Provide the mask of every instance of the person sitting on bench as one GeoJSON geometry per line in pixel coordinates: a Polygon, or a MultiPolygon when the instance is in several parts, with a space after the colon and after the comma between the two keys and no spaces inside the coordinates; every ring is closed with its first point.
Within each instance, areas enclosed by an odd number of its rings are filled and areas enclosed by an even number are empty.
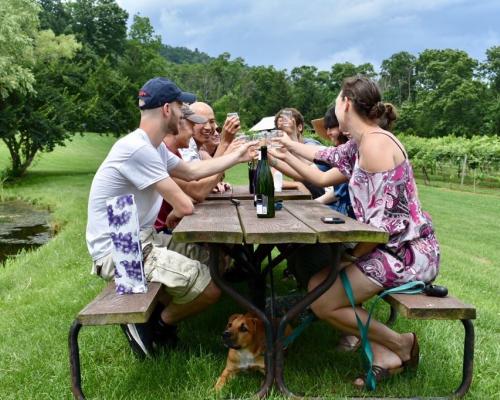
{"type": "Polygon", "coordinates": [[[145,275],[148,280],[160,282],[165,286],[165,295],[162,302],[166,307],[157,311],[147,324],[130,324],[122,327],[135,353],[141,357],[153,355],[160,347],[176,345],[176,323],[189,316],[201,311],[218,300],[220,291],[211,280],[208,267],[204,264],[171,250],[171,236],[157,233],[153,226],[163,199],[173,206],[165,222],[169,228],[174,228],[183,216],[193,214],[193,202],[171,178],[176,177],[186,180],[199,179],[216,174],[240,162],[246,162],[253,158],[253,142],[233,146],[234,151],[220,157],[195,163],[186,163],[168,151],[162,142],[168,132],[177,134],[180,120],[184,117],[193,123],[205,123],[206,119],[196,115],[182,116],[183,103],[192,103],[196,100],[193,94],[183,92],[172,82],[165,78],[153,78],[142,87],[138,96],[141,116],[139,128],[120,139],[113,146],[93,178],[89,196],[86,238],[88,249],[93,261],[92,272],[105,279],[111,279],[115,273],[111,255],[112,243],[108,228],[106,199],[132,193],[136,200],[144,258],[145,275]]]}
{"type": "MultiPolygon", "coordinates": [[[[341,130],[351,138],[346,144],[317,151],[300,143],[292,141],[285,135],[277,139],[288,151],[271,151],[271,164],[284,161],[312,183],[322,186],[332,185],[349,177],[349,192],[356,219],[387,231],[389,235],[388,244],[360,243],[350,252],[350,261],[345,267],[345,272],[351,284],[355,300],[360,304],[387,288],[397,287],[411,281],[433,282],[439,272],[440,251],[429,214],[422,211],[411,166],[403,146],[393,134],[379,126],[385,118],[389,122],[395,118],[393,107],[382,102],[380,91],[375,82],[365,77],[357,76],[344,80],[341,91],[336,99],[335,110],[341,130]],[[300,161],[294,154],[307,158],[325,161],[334,168],[324,173],[300,161]]],[[[373,350],[373,374],[377,381],[418,365],[418,343],[416,335],[412,333],[399,334],[373,318],[367,334],[373,350]]],[[[367,318],[367,311],[360,307],[352,308],[340,279],[337,280],[311,307],[315,314],[338,329],[359,336],[355,311],[365,325],[367,318]]],[[[312,289],[324,280],[330,269],[324,268],[309,279],[308,288],[312,289]]],[[[364,386],[366,377],[360,377],[353,383],[357,386],[364,386]]]]}

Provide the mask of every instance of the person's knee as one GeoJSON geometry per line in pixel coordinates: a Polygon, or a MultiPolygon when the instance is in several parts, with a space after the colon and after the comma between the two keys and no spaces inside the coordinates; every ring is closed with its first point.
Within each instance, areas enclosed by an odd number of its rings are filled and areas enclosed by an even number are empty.
{"type": "Polygon", "coordinates": [[[204,298],[207,303],[212,304],[216,303],[219,299],[221,295],[221,290],[218,288],[212,280],[202,293],[204,298]]]}
{"type": "Polygon", "coordinates": [[[342,309],[336,308],[335,309],[335,305],[330,304],[327,302],[319,302],[317,301],[311,305],[311,309],[318,318],[322,320],[327,320],[331,322],[337,322],[335,321],[341,322],[343,317],[342,309]]]}
{"type": "Polygon", "coordinates": [[[331,312],[333,311],[331,307],[332,306],[329,306],[328,302],[324,301],[323,302],[321,298],[311,304],[311,309],[318,318],[324,320],[330,318],[331,312]]]}

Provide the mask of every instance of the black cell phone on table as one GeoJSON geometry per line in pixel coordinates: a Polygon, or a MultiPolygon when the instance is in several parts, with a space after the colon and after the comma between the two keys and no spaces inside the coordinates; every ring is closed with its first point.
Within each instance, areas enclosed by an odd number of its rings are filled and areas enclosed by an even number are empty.
{"type": "Polygon", "coordinates": [[[345,220],[341,218],[337,217],[321,217],[321,221],[324,223],[331,224],[341,224],[345,223],[345,220]]]}

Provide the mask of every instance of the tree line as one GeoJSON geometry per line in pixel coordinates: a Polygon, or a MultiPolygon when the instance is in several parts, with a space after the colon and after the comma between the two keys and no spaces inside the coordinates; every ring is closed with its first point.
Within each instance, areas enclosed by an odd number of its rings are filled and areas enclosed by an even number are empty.
{"type": "Polygon", "coordinates": [[[307,121],[322,116],[335,98],[345,77],[362,74],[377,80],[383,92],[384,100],[394,103],[401,112],[395,131],[425,137],[491,135],[500,135],[500,45],[488,49],[482,62],[471,58],[465,51],[450,49],[427,49],[416,56],[404,51],[396,53],[381,63],[378,73],[371,63],[357,65],[347,62],[334,64],[327,72],[312,66],[299,66],[290,71],[277,69],[272,66],[250,66],[241,58],[232,58],[228,52],[213,58],[200,51],[164,45],[147,17],[136,15],[127,29],[128,13],[113,0],[3,0],[0,4],[0,137],[9,150],[11,165],[5,176],[22,176],[40,151],[50,151],[78,132],[92,132],[122,134],[134,128],[138,121],[136,94],[142,84],[153,76],[168,76],[184,89],[195,92],[200,99],[212,104],[219,120],[223,120],[227,112],[239,112],[244,127],[249,127],[265,116],[273,115],[282,107],[295,107],[303,113],[307,121]]]}

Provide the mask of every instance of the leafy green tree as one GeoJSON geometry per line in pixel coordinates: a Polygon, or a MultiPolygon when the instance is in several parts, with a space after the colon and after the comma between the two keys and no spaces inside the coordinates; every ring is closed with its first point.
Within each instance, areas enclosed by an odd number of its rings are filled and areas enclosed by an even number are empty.
{"type": "MultiPolygon", "coordinates": [[[[170,63],[166,71],[166,76],[171,77],[183,89],[192,91],[197,94],[198,98],[203,101],[213,105],[218,99],[232,92],[234,92],[249,68],[244,64],[244,60],[240,58],[230,60],[230,53],[224,53],[206,64],[176,64],[170,63]]],[[[233,107],[232,111],[237,111],[233,107]]]]}
{"type": "Polygon", "coordinates": [[[291,105],[301,111],[304,116],[306,121],[323,116],[326,110],[328,105],[332,100],[334,95],[329,89],[328,74],[323,71],[318,71],[317,68],[310,66],[302,66],[297,68],[292,69],[289,80],[291,88],[291,105]]]}
{"type": "Polygon", "coordinates": [[[500,135],[500,46],[495,46],[488,49],[486,53],[487,58],[481,67],[483,74],[489,82],[489,87],[485,107],[486,105],[486,114],[484,126],[485,132],[491,134],[500,135]]]}
{"type": "Polygon", "coordinates": [[[41,10],[39,14],[40,24],[40,29],[45,30],[52,30],[57,35],[65,33],[71,33],[68,30],[71,23],[70,16],[66,9],[62,0],[37,0],[41,7],[41,10]]]}
{"type": "Polygon", "coordinates": [[[342,83],[345,78],[357,75],[362,75],[366,76],[370,78],[375,78],[376,74],[372,64],[368,63],[362,64],[357,66],[349,62],[343,63],[337,63],[332,66],[330,73],[330,91],[334,93],[334,97],[336,97],[340,91],[342,83]]]}
{"type": "Polygon", "coordinates": [[[160,55],[161,43],[161,37],[155,34],[154,29],[151,24],[149,18],[135,15],[128,36],[129,38],[126,43],[124,53],[119,62],[119,68],[123,74],[127,77],[132,86],[132,90],[131,95],[134,94],[143,83],[155,76],[163,75],[168,66],[167,61],[160,55]]]}
{"type": "Polygon", "coordinates": [[[129,130],[136,126],[138,117],[137,98],[138,87],[136,87],[117,69],[105,58],[101,58],[93,68],[89,72],[88,78],[79,91],[82,101],[80,106],[81,112],[79,119],[83,125],[83,130],[88,131],[102,133],[113,133],[117,135],[124,134],[129,130]]]}
{"type": "Polygon", "coordinates": [[[20,91],[13,91],[4,101],[0,110],[0,136],[8,148],[11,159],[11,167],[7,175],[14,177],[22,175],[30,165],[39,151],[51,151],[57,145],[61,145],[70,136],[68,132],[75,129],[75,119],[74,104],[77,103],[76,97],[69,95],[65,87],[59,86],[61,64],[72,58],[81,45],[77,43],[72,35],[61,35],[56,37],[52,31],[40,31],[37,35],[33,49],[36,61],[30,72],[35,76],[34,90],[27,93],[20,91]]]}
{"type": "Polygon", "coordinates": [[[483,71],[490,83],[490,87],[498,94],[500,94],[500,46],[495,46],[490,48],[486,50],[487,59],[485,63],[483,63],[482,68],[483,71]]]}
{"type": "Polygon", "coordinates": [[[167,60],[173,63],[180,64],[206,64],[214,59],[204,52],[200,52],[196,47],[194,51],[184,47],[176,47],[163,44],[160,52],[163,57],[167,60]]]}
{"type": "Polygon", "coordinates": [[[38,17],[39,7],[37,3],[29,0],[1,0],[0,6],[0,108],[3,101],[10,93],[15,92],[23,94],[33,91],[33,86],[35,79],[31,69],[35,61],[33,53],[34,41],[38,28],[38,17]]]}
{"type": "Polygon", "coordinates": [[[500,135],[500,97],[498,94],[495,96],[491,96],[491,100],[486,104],[486,113],[484,125],[484,129],[486,134],[500,135]]]}
{"type": "Polygon", "coordinates": [[[385,100],[393,103],[399,106],[405,101],[411,100],[414,96],[414,92],[416,76],[415,68],[416,66],[416,57],[405,51],[393,54],[390,58],[383,60],[381,66],[380,79],[379,83],[385,100]]]}
{"type": "Polygon", "coordinates": [[[474,78],[478,62],[468,56],[466,52],[457,50],[447,49],[443,50],[426,50],[421,53],[416,63],[417,78],[416,83],[416,98],[414,103],[413,120],[413,130],[418,134],[424,136],[440,136],[451,134],[462,136],[470,136],[481,133],[485,112],[483,102],[486,92],[484,83],[474,78]]]}
{"type": "Polygon", "coordinates": [[[127,25],[128,13],[124,10],[113,0],[76,0],[66,4],[67,12],[70,14],[71,22],[70,32],[76,34],[78,40],[85,45],[89,46],[98,57],[107,57],[114,62],[123,52],[125,45],[127,33],[127,25]]]}
{"type": "Polygon", "coordinates": [[[252,126],[263,117],[273,115],[282,108],[290,105],[291,98],[290,91],[287,80],[286,71],[282,70],[277,70],[271,66],[260,66],[251,68],[245,73],[236,90],[236,94],[240,100],[237,110],[240,114],[246,126],[252,126]]]}
{"type": "Polygon", "coordinates": [[[419,89],[427,91],[434,90],[439,87],[448,77],[455,76],[462,80],[469,80],[473,78],[475,70],[478,64],[477,60],[472,59],[465,51],[449,49],[439,50],[427,49],[420,54],[416,63],[416,70],[418,77],[417,84],[419,89]]]}

